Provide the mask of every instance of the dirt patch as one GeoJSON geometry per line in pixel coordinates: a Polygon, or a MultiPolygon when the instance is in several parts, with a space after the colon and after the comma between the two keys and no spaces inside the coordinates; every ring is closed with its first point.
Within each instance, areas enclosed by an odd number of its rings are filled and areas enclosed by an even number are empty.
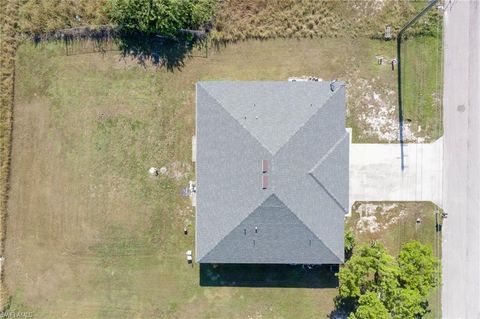
{"type": "MultiPolygon", "coordinates": [[[[368,79],[362,77],[358,74],[352,74],[347,77],[348,97],[350,107],[349,111],[357,113],[356,124],[359,128],[359,139],[368,140],[374,140],[391,143],[399,141],[399,131],[397,101],[396,91],[383,84],[379,76],[368,79]]],[[[416,137],[410,125],[407,121],[403,127],[403,139],[407,142],[416,142],[420,143],[424,141],[424,137],[416,137]]]]}
{"type": "Polygon", "coordinates": [[[375,233],[381,230],[386,230],[401,221],[406,215],[405,210],[398,210],[398,204],[392,203],[394,204],[379,204],[365,203],[357,206],[357,211],[360,217],[356,224],[356,230],[361,233],[375,233]]]}
{"type": "Polygon", "coordinates": [[[170,165],[170,169],[168,171],[168,176],[175,179],[175,180],[179,181],[185,178],[191,172],[192,166],[188,163],[184,163],[177,161],[175,162],[174,162],[170,165]]]}

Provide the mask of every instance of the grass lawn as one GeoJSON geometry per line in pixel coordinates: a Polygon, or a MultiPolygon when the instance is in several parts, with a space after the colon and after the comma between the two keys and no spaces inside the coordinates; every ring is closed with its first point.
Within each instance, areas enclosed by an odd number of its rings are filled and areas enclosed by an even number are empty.
{"type": "MultiPolygon", "coordinates": [[[[259,80],[268,79],[285,80],[290,76],[315,75],[326,79],[337,78],[346,80],[349,86],[349,121],[357,141],[379,141],[381,136],[367,122],[376,114],[361,101],[380,99],[384,105],[394,107],[395,74],[388,67],[376,65],[375,55],[394,56],[394,43],[360,39],[311,39],[307,40],[277,40],[241,42],[210,51],[208,58],[196,57],[187,59],[183,68],[171,72],[148,65],[143,67],[115,52],[67,55],[60,44],[22,45],[17,54],[16,96],[5,270],[7,286],[12,297],[10,310],[33,311],[37,318],[321,318],[330,313],[337,290],[327,283],[320,289],[294,288],[200,287],[199,267],[185,264],[185,251],[194,248],[194,212],[188,199],[181,197],[181,191],[194,176],[191,160],[191,137],[194,132],[194,85],[196,81],[214,79],[259,80]],[[147,174],[150,166],[167,167],[167,174],[154,179],[147,174]],[[190,225],[189,235],[183,235],[183,225],[190,225]]],[[[317,277],[319,284],[330,282],[323,277],[317,277]]]]}
{"type": "MultiPolygon", "coordinates": [[[[401,202],[397,203],[389,202],[356,202],[352,210],[352,216],[346,219],[346,228],[352,229],[356,236],[357,244],[368,243],[374,240],[382,242],[390,253],[395,256],[398,255],[402,245],[409,240],[417,240],[431,247],[435,255],[441,259],[441,234],[436,232],[436,206],[430,202],[401,202]],[[418,218],[421,223],[416,223],[418,218]]],[[[431,311],[424,318],[441,318],[441,303],[440,295],[441,287],[438,287],[432,291],[429,300],[429,307],[431,311]]],[[[439,224],[441,219],[439,215],[439,224]]]]}
{"type": "Polygon", "coordinates": [[[404,120],[411,125],[411,129],[419,136],[423,137],[427,141],[434,141],[443,135],[442,116],[443,100],[443,57],[442,39],[441,34],[438,38],[432,37],[412,37],[405,40],[402,45],[402,73],[404,120]]]}

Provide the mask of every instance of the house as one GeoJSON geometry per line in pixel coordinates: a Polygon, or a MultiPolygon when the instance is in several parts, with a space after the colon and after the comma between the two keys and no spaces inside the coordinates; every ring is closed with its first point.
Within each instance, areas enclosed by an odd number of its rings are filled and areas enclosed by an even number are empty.
{"type": "Polygon", "coordinates": [[[338,264],[344,261],[344,215],[348,212],[349,196],[349,135],[345,128],[345,86],[342,82],[234,81],[207,81],[196,83],[196,261],[200,263],[269,264],[338,264]]]}

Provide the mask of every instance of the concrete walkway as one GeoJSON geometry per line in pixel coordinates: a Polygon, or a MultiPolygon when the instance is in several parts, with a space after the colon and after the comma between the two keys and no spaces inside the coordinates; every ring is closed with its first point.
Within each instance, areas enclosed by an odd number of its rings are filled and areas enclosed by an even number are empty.
{"type": "Polygon", "coordinates": [[[442,173],[443,139],[441,138],[432,144],[404,144],[405,162],[405,169],[401,171],[400,160],[400,144],[350,144],[350,207],[356,201],[431,201],[440,206],[442,195],[442,173]]]}

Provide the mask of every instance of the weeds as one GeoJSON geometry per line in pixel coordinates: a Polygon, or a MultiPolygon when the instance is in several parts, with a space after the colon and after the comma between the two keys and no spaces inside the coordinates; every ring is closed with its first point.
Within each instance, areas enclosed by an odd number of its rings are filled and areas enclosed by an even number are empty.
{"type": "MultiPolygon", "coordinates": [[[[0,19],[1,31],[0,54],[0,65],[1,69],[0,76],[0,256],[4,256],[4,243],[6,230],[7,204],[8,181],[9,173],[11,146],[12,120],[12,116],[14,97],[14,69],[16,44],[15,35],[17,6],[16,1],[1,0],[0,5],[0,19]]],[[[7,299],[7,295],[4,283],[3,263],[0,267],[0,310],[4,309],[7,299]]]]}
{"type": "Polygon", "coordinates": [[[386,26],[391,26],[394,34],[401,28],[407,18],[413,14],[414,8],[409,2],[389,0],[385,1],[330,1],[304,0],[300,1],[292,0],[279,1],[269,0],[245,0],[241,1],[225,0],[221,5],[214,18],[214,28],[212,32],[212,39],[219,41],[233,41],[251,38],[261,39],[274,38],[343,37],[356,37],[363,36],[373,38],[383,38],[386,26]]]}

